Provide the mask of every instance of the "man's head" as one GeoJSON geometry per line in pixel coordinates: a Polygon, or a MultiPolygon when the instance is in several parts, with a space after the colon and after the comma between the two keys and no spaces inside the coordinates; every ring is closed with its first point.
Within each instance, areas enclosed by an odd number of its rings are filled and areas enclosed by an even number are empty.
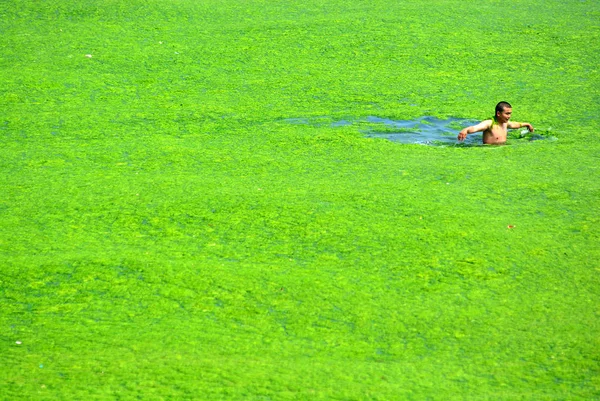
{"type": "Polygon", "coordinates": [[[501,122],[506,122],[510,119],[512,112],[512,107],[508,102],[502,101],[497,104],[495,110],[495,115],[497,119],[501,122]]]}

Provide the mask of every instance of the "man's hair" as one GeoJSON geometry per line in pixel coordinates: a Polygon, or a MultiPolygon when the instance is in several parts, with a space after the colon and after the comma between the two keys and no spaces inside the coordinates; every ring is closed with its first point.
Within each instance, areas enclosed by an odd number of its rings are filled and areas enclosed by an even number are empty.
{"type": "Polygon", "coordinates": [[[508,102],[502,101],[496,105],[495,110],[496,114],[499,112],[503,112],[505,108],[512,108],[512,107],[508,102]]]}

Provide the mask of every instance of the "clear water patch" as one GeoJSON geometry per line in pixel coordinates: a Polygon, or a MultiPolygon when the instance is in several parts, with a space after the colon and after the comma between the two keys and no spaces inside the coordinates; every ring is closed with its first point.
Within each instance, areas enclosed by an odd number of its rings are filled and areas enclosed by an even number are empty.
{"type": "MultiPolygon", "coordinates": [[[[443,119],[427,116],[412,120],[393,120],[371,116],[367,118],[367,122],[379,125],[368,129],[363,133],[368,137],[382,138],[401,143],[408,144],[439,145],[455,145],[459,143],[457,139],[459,131],[465,127],[478,123],[480,121],[475,120],[454,118],[443,119]]],[[[468,136],[462,144],[469,145],[482,144],[482,133],[477,133],[468,136]]]]}
{"type": "MultiPolygon", "coordinates": [[[[304,118],[296,118],[283,120],[291,124],[303,124],[317,126],[328,125],[332,127],[342,127],[351,126],[355,127],[367,137],[372,138],[380,138],[404,144],[417,144],[433,146],[482,146],[482,133],[469,134],[462,143],[457,140],[458,133],[464,128],[478,123],[482,120],[459,118],[440,119],[435,117],[426,116],[411,120],[395,120],[373,116],[369,116],[365,119],[343,119],[331,122],[330,118],[324,117],[312,119],[304,118]]],[[[555,140],[556,138],[550,135],[550,129],[544,130],[537,129],[532,134],[526,130],[509,130],[507,140],[508,144],[519,143],[541,140],[555,140]]]]}

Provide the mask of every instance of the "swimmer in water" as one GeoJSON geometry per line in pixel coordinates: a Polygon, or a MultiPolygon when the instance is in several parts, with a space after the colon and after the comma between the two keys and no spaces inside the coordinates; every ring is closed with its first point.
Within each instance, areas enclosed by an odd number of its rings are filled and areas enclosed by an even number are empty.
{"type": "Polygon", "coordinates": [[[507,102],[501,102],[496,105],[495,111],[496,113],[492,119],[485,120],[476,125],[465,128],[459,132],[458,140],[462,141],[470,134],[483,131],[483,144],[503,144],[506,142],[508,129],[517,129],[525,127],[531,132],[535,131],[533,127],[530,123],[511,122],[512,106],[507,102]]]}

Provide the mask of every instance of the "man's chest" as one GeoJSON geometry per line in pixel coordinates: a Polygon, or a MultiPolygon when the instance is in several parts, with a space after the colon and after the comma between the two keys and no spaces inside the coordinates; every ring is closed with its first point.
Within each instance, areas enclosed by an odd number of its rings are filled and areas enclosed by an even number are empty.
{"type": "Polygon", "coordinates": [[[507,124],[494,124],[487,130],[486,131],[488,132],[495,135],[506,135],[507,133],[507,124]]]}

